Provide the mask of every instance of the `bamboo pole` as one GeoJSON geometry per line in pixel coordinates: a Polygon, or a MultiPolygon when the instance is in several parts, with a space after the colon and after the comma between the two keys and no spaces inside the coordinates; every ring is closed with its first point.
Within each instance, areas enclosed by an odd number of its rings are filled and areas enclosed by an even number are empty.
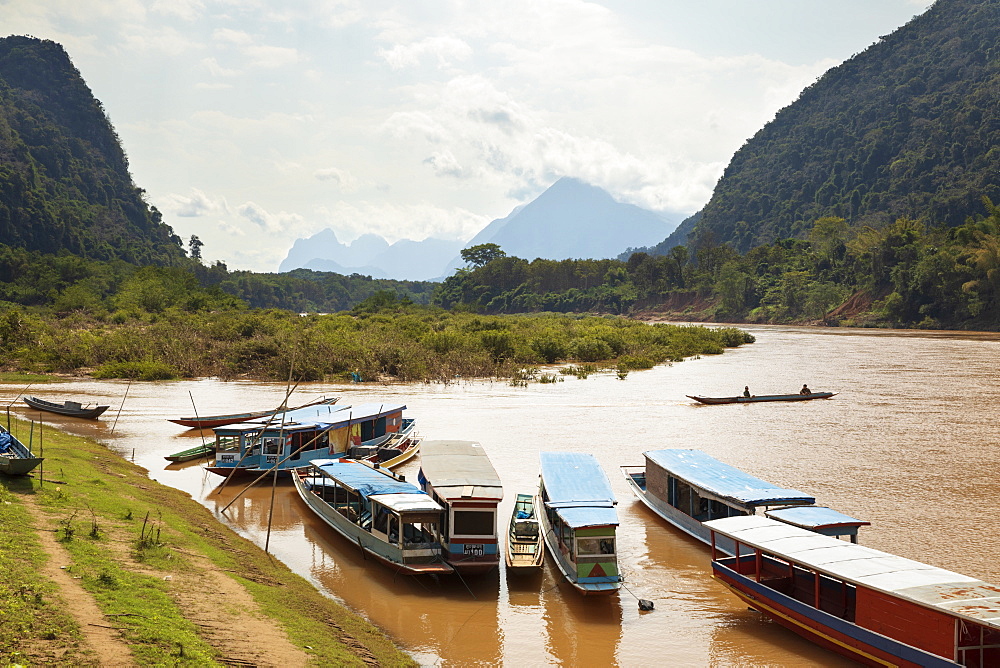
{"type": "Polygon", "coordinates": [[[131,379],[129,379],[123,398],[121,405],[119,407],[117,414],[111,430],[110,435],[113,435],[119,418],[124,405],[125,400],[129,391],[131,383],[131,379]]]}

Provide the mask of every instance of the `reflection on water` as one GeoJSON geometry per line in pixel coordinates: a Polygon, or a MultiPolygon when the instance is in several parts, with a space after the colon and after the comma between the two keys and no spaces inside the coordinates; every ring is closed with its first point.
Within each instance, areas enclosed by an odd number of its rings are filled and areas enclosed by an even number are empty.
{"type": "MultiPolygon", "coordinates": [[[[502,533],[517,493],[536,490],[538,450],[586,451],[599,458],[618,497],[620,565],[626,584],[617,596],[585,599],[563,583],[552,563],[539,575],[524,577],[501,572],[468,579],[407,577],[365,560],[359,549],[310,515],[287,482],[266,480],[221,512],[246,486],[241,480],[218,492],[222,479],[204,471],[198,463],[167,466],[163,456],[198,444],[203,434],[175,426],[164,418],[192,414],[192,396],[201,415],[275,406],[284,398],[285,385],[211,380],[151,383],[80,381],[32,386],[30,392],[47,399],[97,401],[113,406],[98,422],[44,414],[43,423],[95,438],[149,470],[152,478],[186,491],[241,533],[263,547],[270,526],[270,551],[315,585],[380,626],[423,664],[454,665],[757,665],[850,665],[750,611],[711,578],[707,548],[674,530],[633,498],[618,466],[641,463],[644,449],[694,447],[773,483],[807,491],[834,508],[874,523],[860,534],[863,544],[999,583],[1000,573],[993,537],[1000,533],[1000,519],[993,511],[1000,486],[995,474],[1000,431],[994,408],[1000,399],[995,369],[1000,343],[997,334],[871,331],[752,327],[758,343],[738,350],[629,375],[623,383],[610,374],[518,389],[499,383],[395,386],[314,384],[297,390],[293,401],[303,403],[323,395],[342,394],[341,403],[401,400],[425,437],[478,440],[484,445],[506,488],[498,519],[502,533]],[[802,385],[839,392],[835,399],[802,403],[705,406],[688,401],[685,394],[732,395],[748,385],[756,395],[794,391],[802,385]],[[653,599],[656,610],[641,614],[636,598],[653,599]]],[[[0,400],[11,401],[25,388],[0,384],[0,400]]],[[[13,413],[38,420],[39,413],[14,404],[13,413]]],[[[401,472],[414,481],[419,463],[411,462],[401,472]]]]}

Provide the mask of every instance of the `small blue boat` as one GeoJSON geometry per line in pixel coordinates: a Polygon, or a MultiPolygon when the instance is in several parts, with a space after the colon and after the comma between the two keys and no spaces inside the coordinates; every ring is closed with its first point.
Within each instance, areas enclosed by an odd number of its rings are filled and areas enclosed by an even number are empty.
{"type": "MultiPolygon", "coordinates": [[[[836,537],[845,536],[856,543],[859,527],[871,524],[816,504],[815,497],[795,489],[780,488],[724,463],[701,451],[690,449],[665,449],[645,451],[646,466],[621,466],[625,477],[636,496],[649,508],[679,529],[706,544],[710,544],[710,530],[702,523],[724,517],[754,515],[759,510],[768,517],[822,534],[836,537]]],[[[731,554],[735,547],[722,536],[718,549],[731,554]]]]}
{"type": "Polygon", "coordinates": [[[616,500],[607,477],[594,456],[586,453],[558,452],[540,452],[540,484],[536,509],[548,551],[564,576],[583,595],[612,594],[621,587],[622,581],[617,562],[616,530],[619,523],[615,508],[616,500]]]}

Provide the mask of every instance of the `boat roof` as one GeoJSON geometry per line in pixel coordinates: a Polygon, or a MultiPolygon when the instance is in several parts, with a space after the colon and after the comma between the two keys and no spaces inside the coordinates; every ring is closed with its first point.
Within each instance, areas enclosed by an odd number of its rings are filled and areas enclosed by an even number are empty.
{"type": "Polygon", "coordinates": [[[699,450],[689,449],[664,449],[644,452],[648,466],[650,462],[694,486],[718,497],[750,506],[790,504],[815,504],[815,498],[795,489],[780,488],[722,462],[699,450]]]}
{"type": "MultiPolygon", "coordinates": [[[[341,485],[355,491],[365,498],[377,495],[418,495],[434,502],[424,492],[414,485],[377,470],[363,463],[351,460],[329,459],[318,459],[311,462],[313,470],[317,470],[327,477],[337,481],[341,485]]],[[[442,510],[441,506],[435,504],[438,510],[442,510]]]]}
{"type": "Polygon", "coordinates": [[[405,410],[405,404],[373,402],[355,405],[344,405],[336,404],[311,406],[277,414],[272,419],[265,418],[214,429],[216,433],[228,432],[238,433],[266,428],[268,432],[286,431],[305,429],[338,429],[348,425],[375,420],[405,410]]]}
{"type": "Polygon", "coordinates": [[[431,484],[438,495],[446,500],[471,499],[501,500],[503,496],[501,481],[481,444],[474,441],[452,440],[424,440],[420,446],[420,454],[421,462],[420,475],[431,484]]]}
{"type": "Polygon", "coordinates": [[[547,507],[554,509],[567,525],[575,529],[592,526],[618,525],[618,519],[614,506],[616,501],[607,476],[594,456],[588,453],[560,452],[540,452],[540,473],[548,496],[547,507]]]}
{"type": "Polygon", "coordinates": [[[705,526],[744,545],[754,547],[846,582],[874,590],[1000,630],[1000,587],[971,577],[866,547],[816,533],[761,516],[732,516],[705,522],[705,526]]]}
{"type": "Polygon", "coordinates": [[[827,507],[815,506],[799,506],[795,507],[783,508],[764,511],[765,516],[799,527],[813,530],[823,528],[870,526],[870,522],[857,519],[827,507]]]}
{"type": "Polygon", "coordinates": [[[370,496],[369,498],[377,501],[383,505],[399,513],[414,512],[424,512],[428,511],[439,512],[443,512],[443,507],[426,494],[398,493],[380,494],[370,496]]]}

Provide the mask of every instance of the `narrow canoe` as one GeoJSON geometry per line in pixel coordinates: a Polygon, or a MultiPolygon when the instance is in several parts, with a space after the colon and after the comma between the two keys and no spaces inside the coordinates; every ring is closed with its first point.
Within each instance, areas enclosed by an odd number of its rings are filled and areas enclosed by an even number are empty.
{"type": "Polygon", "coordinates": [[[109,407],[108,405],[92,405],[84,406],[80,403],[75,401],[65,401],[61,404],[30,396],[24,396],[23,401],[29,406],[35,409],[72,417],[76,417],[88,419],[95,419],[105,412],[109,407]]]}
{"type": "Polygon", "coordinates": [[[165,459],[174,463],[180,463],[190,461],[201,458],[207,457],[215,453],[215,441],[203,444],[166,456],[165,459]]]}
{"type": "Polygon", "coordinates": [[[322,399],[292,408],[285,408],[201,417],[187,417],[168,419],[168,421],[182,426],[205,429],[212,428],[249,421],[259,418],[270,417],[282,412],[287,412],[318,405],[331,405],[339,401],[339,396],[331,399],[322,399]]]}
{"type": "Polygon", "coordinates": [[[506,548],[506,564],[508,568],[521,572],[533,571],[542,567],[544,556],[544,544],[534,509],[534,497],[529,494],[518,493],[509,526],[506,548]]]}
{"type": "Polygon", "coordinates": [[[803,401],[807,400],[829,398],[833,397],[837,393],[831,392],[814,392],[810,394],[764,395],[759,395],[748,397],[743,396],[725,397],[709,397],[685,395],[698,402],[705,404],[713,404],[751,403],[760,402],[789,401],[803,401]]]}

